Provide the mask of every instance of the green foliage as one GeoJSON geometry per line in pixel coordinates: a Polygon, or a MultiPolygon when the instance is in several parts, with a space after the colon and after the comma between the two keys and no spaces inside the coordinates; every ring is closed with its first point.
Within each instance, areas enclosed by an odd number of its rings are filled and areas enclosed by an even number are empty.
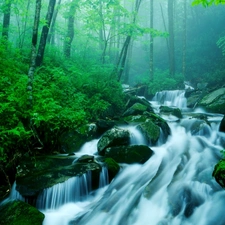
{"type": "Polygon", "coordinates": [[[7,49],[5,44],[1,42],[0,49],[0,57],[5,58],[0,60],[0,70],[1,74],[0,79],[0,114],[1,118],[0,125],[0,161],[6,164],[15,161],[24,154],[28,153],[34,155],[42,151],[47,152],[51,152],[58,149],[60,136],[64,131],[77,129],[90,121],[94,121],[101,117],[109,116],[109,109],[112,108],[116,111],[121,111],[124,105],[122,87],[118,82],[110,77],[111,67],[102,67],[94,62],[66,61],[54,53],[54,58],[50,51],[47,56],[44,65],[36,70],[33,83],[33,108],[29,109],[27,106],[28,97],[26,88],[28,80],[27,75],[28,67],[26,59],[16,50],[12,48],[8,45],[7,49]]]}
{"type": "Polygon", "coordinates": [[[201,4],[205,7],[211,6],[211,5],[215,4],[216,5],[221,4],[225,4],[225,0],[195,0],[192,2],[192,6],[198,5],[201,4]]]}
{"type": "Polygon", "coordinates": [[[156,92],[164,90],[169,90],[182,89],[183,87],[183,76],[179,74],[174,75],[174,77],[169,76],[169,71],[157,71],[154,74],[154,76],[153,80],[149,82],[148,87],[149,93],[150,95],[154,95],[156,92]]]}

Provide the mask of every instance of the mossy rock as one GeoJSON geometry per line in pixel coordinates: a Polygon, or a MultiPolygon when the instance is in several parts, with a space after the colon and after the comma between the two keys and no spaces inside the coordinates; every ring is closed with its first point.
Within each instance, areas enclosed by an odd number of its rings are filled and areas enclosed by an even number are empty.
{"type": "Polygon", "coordinates": [[[220,113],[225,114],[225,88],[220,88],[208,94],[200,101],[199,106],[200,106],[204,107],[207,111],[215,113],[220,113]]]}
{"type": "Polygon", "coordinates": [[[221,132],[225,132],[225,116],[224,116],[220,124],[219,131],[221,132]]]}
{"type": "Polygon", "coordinates": [[[97,144],[98,154],[104,156],[105,152],[105,149],[108,147],[124,145],[128,145],[130,141],[130,135],[129,131],[125,129],[122,129],[115,127],[105,132],[100,139],[97,144]]]}
{"type": "Polygon", "coordinates": [[[153,112],[153,110],[149,101],[148,101],[144,98],[140,98],[136,96],[127,95],[127,101],[128,101],[126,105],[126,109],[130,108],[132,106],[137,103],[139,103],[146,106],[147,107],[147,111],[152,112],[153,112]]]}
{"type": "Polygon", "coordinates": [[[148,118],[148,116],[144,115],[129,115],[131,116],[124,117],[124,121],[125,121],[130,124],[142,123],[146,121],[148,118]]]}
{"type": "Polygon", "coordinates": [[[180,109],[178,108],[173,108],[166,106],[161,106],[160,109],[160,113],[169,114],[170,114],[179,118],[182,118],[182,114],[180,109]]]}
{"type": "MultiPolygon", "coordinates": [[[[72,164],[74,158],[53,158],[55,157],[49,158],[46,157],[46,159],[40,158],[38,159],[43,161],[43,164],[37,160],[36,163],[36,167],[33,165],[23,164],[28,172],[26,173],[20,173],[16,178],[17,185],[16,188],[22,196],[29,198],[36,197],[43,189],[51,187],[56,184],[64,182],[70,178],[76,176],[80,176],[88,171],[92,171],[93,176],[98,178],[101,170],[101,166],[99,164],[92,161],[90,162],[79,162],[79,159],[76,163],[72,164]]],[[[96,186],[95,181],[93,178],[93,186],[96,186]]]]}
{"type": "MultiPolygon", "coordinates": [[[[75,130],[71,130],[67,131],[64,132],[59,139],[61,147],[62,152],[64,153],[68,153],[75,152],[79,150],[83,144],[90,140],[94,134],[94,131],[89,129],[92,129],[89,125],[85,125],[75,130]]],[[[95,129],[94,127],[93,129],[95,129]]]]}
{"type": "Polygon", "coordinates": [[[119,165],[114,159],[110,158],[105,158],[104,161],[105,164],[108,169],[109,178],[109,182],[110,181],[116,176],[120,169],[120,166],[119,165]]]}
{"type": "Polygon", "coordinates": [[[132,115],[141,115],[146,111],[148,111],[148,107],[144,105],[139,103],[136,103],[133,105],[125,111],[123,115],[124,117],[132,115]]]}
{"type": "Polygon", "coordinates": [[[39,211],[35,208],[24,202],[16,200],[17,201],[11,201],[0,205],[0,220],[1,224],[8,225],[42,225],[45,215],[39,211]]]}
{"type": "Polygon", "coordinates": [[[155,145],[158,140],[160,136],[160,130],[159,126],[158,126],[150,120],[145,121],[147,122],[138,125],[137,128],[137,129],[141,131],[150,145],[155,145]]]}
{"type": "Polygon", "coordinates": [[[221,187],[225,188],[225,159],[220,160],[216,165],[215,164],[214,170],[212,175],[214,176],[218,184],[220,184],[221,187]]]}
{"type": "Polygon", "coordinates": [[[153,151],[147,146],[143,145],[134,145],[130,146],[123,146],[113,147],[107,148],[105,153],[106,157],[109,157],[115,160],[116,162],[121,163],[125,163],[130,164],[135,163],[139,163],[143,164],[144,163],[153,155],[153,151]]]}

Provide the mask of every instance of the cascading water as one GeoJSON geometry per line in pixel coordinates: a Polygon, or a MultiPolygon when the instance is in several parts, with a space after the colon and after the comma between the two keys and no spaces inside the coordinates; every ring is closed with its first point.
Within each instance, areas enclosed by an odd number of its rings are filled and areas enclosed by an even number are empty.
{"type": "MultiPolygon", "coordinates": [[[[101,225],[143,225],[147,224],[152,225],[225,225],[224,206],[225,192],[216,182],[212,175],[213,168],[220,158],[220,150],[223,148],[221,143],[225,141],[225,134],[218,132],[218,127],[223,115],[206,114],[209,124],[188,116],[176,122],[168,121],[171,130],[171,134],[166,142],[159,142],[157,146],[150,148],[154,151],[154,155],[143,165],[137,164],[127,165],[123,164],[121,171],[109,185],[106,185],[107,176],[103,166],[102,177],[104,187],[91,194],[87,195],[85,199],[74,200],[72,204],[70,201],[60,203],[57,209],[48,210],[44,210],[45,216],[44,225],[101,225]]],[[[184,103],[174,103],[178,101],[173,98],[170,104],[168,98],[166,97],[169,93],[164,92],[164,102],[159,103],[159,96],[153,99],[158,104],[170,105],[178,107],[187,107],[184,103]]],[[[127,127],[133,135],[132,144],[146,144],[145,140],[141,137],[139,132],[134,128],[127,127]]],[[[91,152],[95,154],[97,141],[85,145],[82,151],[86,152],[85,148],[91,144],[91,152]]],[[[175,95],[182,99],[184,92],[178,91],[174,91],[171,95],[175,95]]],[[[66,195],[67,191],[57,187],[58,191],[54,198],[62,192],[66,195]]],[[[72,200],[69,196],[64,198],[72,200]]]]}
{"type": "Polygon", "coordinates": [[[64,204],[71,202],[86,200],[89,193],[90,193],[91,189],[91,172],[86,173],[88,174],[83,174],[82,176],[78,177],[73,177],[62,183],[57,184],[50,188],[44,189],[42,193],[38,196],[37,201],[37,208],[42,209],[55,209],[64,204]]]}
{"type": "Polygon", "coordinates": [[[175,90],[171,91],[165,91],[157,92],[152,101],[157,103],[159,105],[163,105],[172,107],[185,108],[186,108],[187,102],[185,96],[185,91],[183,90],[175,90]]]}

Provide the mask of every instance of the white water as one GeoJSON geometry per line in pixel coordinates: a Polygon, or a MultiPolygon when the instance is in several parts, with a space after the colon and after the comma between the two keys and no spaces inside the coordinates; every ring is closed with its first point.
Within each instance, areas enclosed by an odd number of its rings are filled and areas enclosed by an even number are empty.
{"type": "Polygon", "coordinates": [[[185,91],[183,90],[175,90],[171,91],[165,91],[157,92],[153,99],[152,98],[152,103],[155,105],[159,105],[157,106],[163,105],[171,107],[186,108],[187,102],[185,96],[185,91]]]}
{"type": "MultiPolygon", "coordinates": [[[[220,158],[220,150],[223,148],[221,143],[225,141],[225,134],[218,132],[219,123],[222,119],[222,115],[207,114],[211,127],[204,123],[198,132],[193,133],[191,128],[196,119],[185,118],[178,122],[168,122],[172,133],[165,144],[152,147],[154,154],[144,165],[135,164],[131,165],[123,165],[119,175],[109,184],[95,192],[87,193],[85,199],[78,199],[71,202],[63,203],[55,209],[44,210],[45,216],[44,225],[78,225],[169,225],[225,225],[224,209],[225,197],[225,192],[216,182],[212,175],[214,166],[220,158]]],[[[134,143],[144,143],[144,139],[140,135],[135,128],[128,128],[132,131],[134,143]]],[[[92,145],[90,152],[95,153],[97,141],[92,145]]],[[[178,105],[172,104],[177,107],[183,100],[182,93],[177,101],[178,105]]],[[[102,175],[105,180],[107,176],[104,171],[102,175]]],[[[55,196],[61,196],[61,192],[56,192],[55,196]]],[[[83,148],[83,152],[87,153],[87,149],[83,148]]],[[[167,100],[167,93],[164,94],[167,100]]]]}

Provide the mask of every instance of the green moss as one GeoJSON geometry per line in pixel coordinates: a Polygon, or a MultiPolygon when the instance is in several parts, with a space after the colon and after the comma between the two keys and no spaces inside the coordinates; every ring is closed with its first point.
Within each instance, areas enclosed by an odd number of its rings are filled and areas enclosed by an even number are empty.
{"type": "Polygon", "coordinates": [[[154,144],[156,143],[159,138],[160,134],[160,128],[150,120],[149,120],[144,123],[139,125],[138,126],[137,128],[142,131],[144,135],[149,142],[149,143],[154,144]]]}
{"type": "Polygon", "coordinates": [[[120,166],[119,165],[114,159],[110,158],[105,158],[105,159],[104,161],[109,171],[110,171],[114,174],[116,175],[119,171],[120,170],[120,166]]]}
{"type": "Polygon", "coordinates": [[[7,203],[0,206],[0,218],[1,224],[8,225],[42,225],[42,223],[44,219],[44,214],[40,212],[35,208],[24,202],[19,201],[17,200],[18,201],[7,202],[7,203]]]}

